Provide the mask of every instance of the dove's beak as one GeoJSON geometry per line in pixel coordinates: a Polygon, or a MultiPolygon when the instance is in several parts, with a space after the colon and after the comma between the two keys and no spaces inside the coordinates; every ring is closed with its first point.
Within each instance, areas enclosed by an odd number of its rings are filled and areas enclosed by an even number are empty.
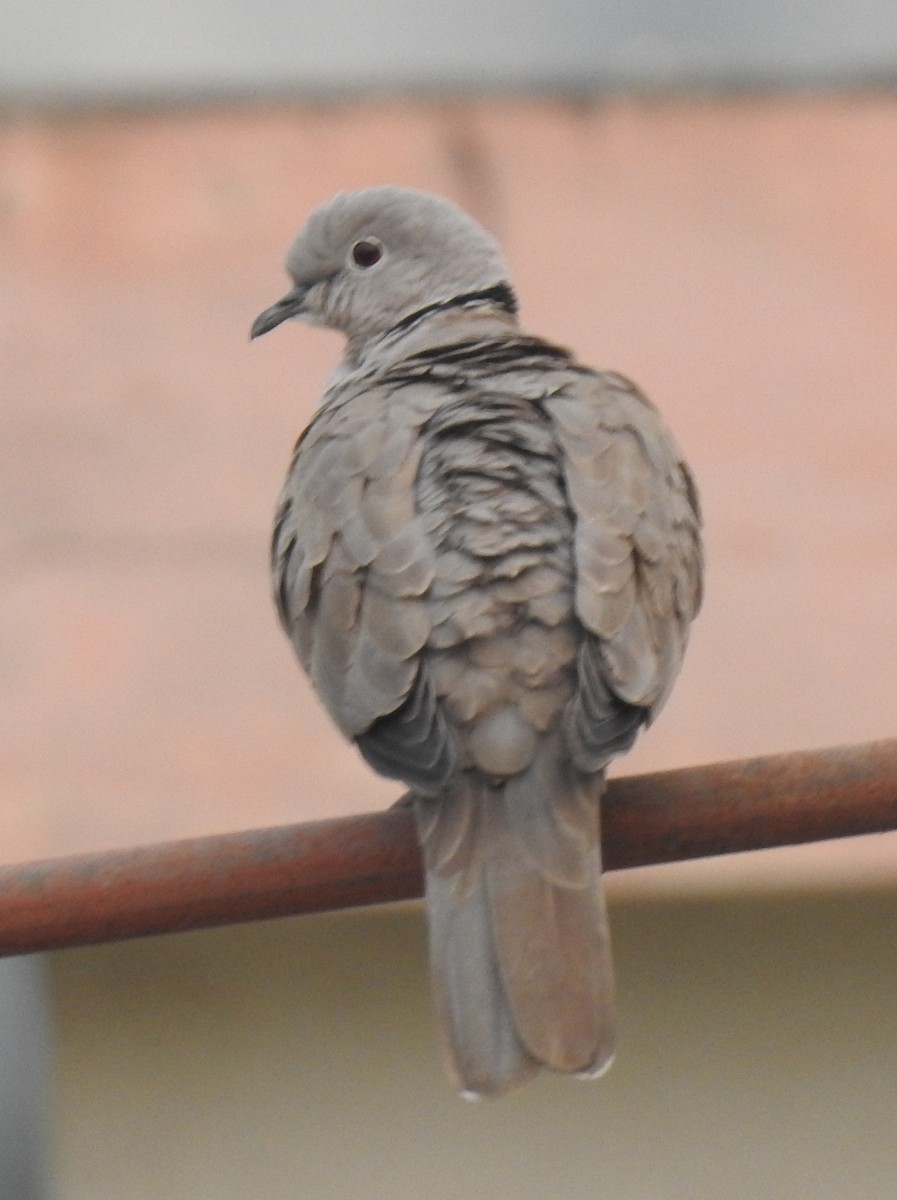
{"type": "Polygon", "coordinates": [[[260,313],[253,323],[250,332],[250,339],[255,338],[269,332],[287,319],[302,315],[307,294],[309,290],[307,286],[303,285],[294,288],[274,304],[260,313]]]}

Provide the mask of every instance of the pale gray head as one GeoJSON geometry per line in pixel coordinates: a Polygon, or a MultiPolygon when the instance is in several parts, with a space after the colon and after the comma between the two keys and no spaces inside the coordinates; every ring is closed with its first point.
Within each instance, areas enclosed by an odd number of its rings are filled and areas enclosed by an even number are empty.
{"type": "Polygon", "coordinates": [[[508,270],[495,240],[471,218],[445,199],[416,190],[383,186],[339,195],[313,212],[287,254],[286,268],[295,286],[280,300],[260,314],[252,326],[252,338],[268,332],[287,319],[296,318],[342,331],[357,346],[391,329],[404,318],[424,308],[506,284],[508,270]]]}

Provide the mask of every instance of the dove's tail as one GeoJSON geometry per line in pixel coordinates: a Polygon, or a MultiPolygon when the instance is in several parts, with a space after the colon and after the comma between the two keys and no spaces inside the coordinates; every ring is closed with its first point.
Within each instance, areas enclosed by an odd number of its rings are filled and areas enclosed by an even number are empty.
{"type": "Polygon", "coordinates": [[[613,1058],[613,980],[608,926],[601,886],[598,800],[602,780],[580,781],[556,762],[537,761],[528,771],[496,786],[468,776],[442,796],[415,798],[418,832],[424,850],[433,991],[450,1070],[467,1096],[497,1096],[526,1081],[540,1067],[588,1076],[602,1073],[613,1058]]]}

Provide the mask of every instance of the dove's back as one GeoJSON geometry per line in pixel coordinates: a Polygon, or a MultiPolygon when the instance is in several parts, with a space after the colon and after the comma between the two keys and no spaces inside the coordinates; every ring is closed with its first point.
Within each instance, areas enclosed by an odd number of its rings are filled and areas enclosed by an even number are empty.
{"type": "Polygon", "coordinates": [[[449,1061],[460,1087],[473,1094],[500,1094],[542,1066],[574,1073],[597,1074],[613,1055],[612,967],[600,875],[598,804],[606,763],[625,750],[667,697],[701,593],[698,519],[693,489],[673,443],[653,409],[624,379],[583,369],[564,350],[524,335],[496,305],[470,305],[431,314],[401,330],[335,383],[299,445],[284,489],[272,548],[280,616],[329,712],[375,768],[410,785],[425,859],[434,990],[449,1061]]]}

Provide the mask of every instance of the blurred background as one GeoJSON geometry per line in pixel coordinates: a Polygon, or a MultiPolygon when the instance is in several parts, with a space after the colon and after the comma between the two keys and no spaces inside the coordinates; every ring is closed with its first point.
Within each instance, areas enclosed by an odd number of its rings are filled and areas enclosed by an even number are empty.
{"type": "MultiPolygon", "coordinates": [[[[894,736],[897,578],[897,20],[891,0],[652,0],[524,4],[195,0],[187,4],[0,0],[0,858],[13,862],[384,808],[400,789],[375,777],[329,727],[276,624],[267,587],[267,532],[288,455],[341,351],[336,336],[293,325],[250,347],[250,320],[284,291],[283,252],[309,211],[336,191],[391,181],[447,194],[489,226],[507,249],[527,326],[637,380],[666,415],[700,483],[706,516],[708,594],[681,680],[663,717],[619,768],[624,773],[894,736]]],[[[442,1078],[428,1006],[422,916],[416,907],[292,921],[56,954],[0,973],[0,1043],[22,1049],[0,1060],[0,1194],[4,1200],[325,1196],[660,1197],[891,1197],[897,1164],[897,841],[889,836],[630,872],[610,880],[621,985],[622,1051],[613,1073],[592,1087],[548,1079],[500,1106],[461,1107],[442,1078]]]]}

